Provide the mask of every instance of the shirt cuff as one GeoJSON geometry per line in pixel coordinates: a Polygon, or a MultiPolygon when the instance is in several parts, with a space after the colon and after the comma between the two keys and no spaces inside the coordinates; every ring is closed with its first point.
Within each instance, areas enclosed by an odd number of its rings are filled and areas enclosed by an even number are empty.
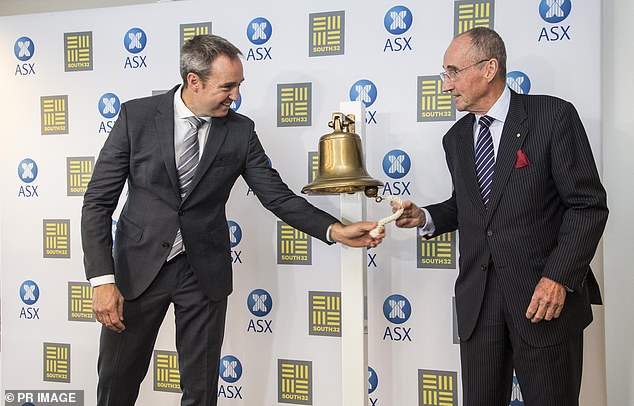
{"type": "Polygon", "coordinates": [[[435,230],[435,226],[432,218],[430,214],[427,209],[423,208],[421,208],[425,215],[426,223],[422,226],[418,227],[418,231],[420,236],[430,236],[434,234],[435,230]]]}
{"type": "Polygon", "coordinates": [[[114,274],[106,274],[108,275],[97,276],[99,277],[90,278],[89,281],[91,285],[93,288],[102,285],[108,284],[115,283],[115,281],[114,274]]]}
{"type": "Polygon", "coordinates": [[[331,243],[335,243],[336,242],[331,239],[331,230],[334,224],[334,223],[327,228],[326,235],[326,240],[331,243]]]}

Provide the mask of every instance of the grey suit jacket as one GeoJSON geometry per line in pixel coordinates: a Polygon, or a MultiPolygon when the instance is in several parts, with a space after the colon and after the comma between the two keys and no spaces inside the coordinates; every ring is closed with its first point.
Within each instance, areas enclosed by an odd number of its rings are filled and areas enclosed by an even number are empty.
{"type": "Polygon", "coordinates": [[[177,86],[166,94],[129,101],[122,105],[119,117],[101,151],[84,198],[81,223],[85,270],[87,278],[114,273],[117,285],[126,299],[136,298],[147,289],[165,262],[177,231],[180,226],[190,263],[204,292],[212,299],[222,299],[232,291],[232,277],[229,235],[225,213],[225,205],[236,179],[241,175],[263,205],[288,224],[324,241],[328,226],[336,221],[334,217],[316,208],[290,190],[270,164],[255,131],[253,121],[231,110],[225,118],[213,118],[209,136],[189,193],[182,201],[179,192],[173,138],[174,119],[173,100],[177,86]],[[111,233],[111,218],[126,180],[128,184],[128,196],[118,221],[114,251],[111,233]]]}
{"type": "Polygon", "coordinates": [[[486,270],[493,262],[506,303],[511,310],[513,321],[524,340],[535,346],[552,345],[582,331],[592,320],[590,303],[600,303],[599,289],[589,264],[594,255],[608,216],[605,191],[601,184],[587,136],[577,112],[571,104],[555,97],[522,95],[512,92],[509,111],[504,126],[496,162],[489,207],[485,209],[476,179],[473,136],[474,114],[469,114],[458,121],[444,137],[443,144],[453,184],[453,195],[444,202],[427,207],[436,227],[436,235],[459,229],[460,270],[455,288],[459,335],[464,340],[470,337],[479,315],[486,284],[486,270]],[[543,275],[575,291],[567,294],[560,319],[534,324],[524,317],[536,285],[543,275]],[[530,165],[516,167],[519,151],[529,158],[530,165]]]}

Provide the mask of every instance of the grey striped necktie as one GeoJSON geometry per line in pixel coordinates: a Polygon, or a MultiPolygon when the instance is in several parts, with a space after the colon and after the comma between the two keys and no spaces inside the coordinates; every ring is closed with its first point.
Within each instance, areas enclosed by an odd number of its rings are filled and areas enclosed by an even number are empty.
{"type": "Polygon", "coordinates": [[[489,116],[482,116],[479,121],[480,128],[475,150],[476,172],[478,182],[485,207],[488,206],[494,170],[495,159],[494,155],[493,140],[489,127],[495,119],[489,116]]]}
{"type": "MultiPolygon", "coordinates": [[[[182,147],[182,151],[179,158],[179,164],[177,168],[178,174],[180,196],[182,200],[187,195],[197,168],[199,161],[199,154],[200,148],[199,146],[198,131],[205,121],[195,116],[186,117],[190,127],[185,134],[182,147]]],[[[169,261],[184,250],[184,245],[180,228],[179,228],[167,259],[169,261]]]]}

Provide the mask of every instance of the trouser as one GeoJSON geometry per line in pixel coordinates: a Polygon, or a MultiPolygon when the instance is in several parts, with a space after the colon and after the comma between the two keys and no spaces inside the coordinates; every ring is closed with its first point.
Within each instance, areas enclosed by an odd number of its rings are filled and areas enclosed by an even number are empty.
{"type": "Polygon", "coordinates": [[[119,334],[102,326],[98,364],[99,382],[97,390],[97,406],[133,406],[138,396],[139,388],[147,372],[158,332],[170,304],[174,304],[176,331],[176,342],[182,394],[181,406],[216,406],[220,355],[223,340],[227,300],[212,301],[201,290],[185,254],[181,254],[165,264],[149,288],[137,299],[124,302],[124,322],[126,329],[119,334]]]}

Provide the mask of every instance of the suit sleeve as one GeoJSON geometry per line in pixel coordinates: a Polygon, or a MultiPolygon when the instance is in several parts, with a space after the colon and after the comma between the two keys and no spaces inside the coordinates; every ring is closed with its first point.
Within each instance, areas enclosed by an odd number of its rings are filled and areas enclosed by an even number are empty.
{"type": "Polygon", "coordinates": [[[451,149],[449,146],[449,135],[446,135],[443,139],[443,147],[445,151],[446,160],[452,179],[452,189],[453,189],[451,197],[443,202],[431,205],[425,207],[433,220],[435,227],[434,234],[426,237],[427,238],[433,238],[448,232],[455,231],[458,227],[458,211],[454,184],[455,180],[454,166],[452,163],[452,156],[455,156],[455,153],[450,153],[451,149]]]}
{"type": "Polygon", "coordinates": [[[127,128],[127,106],[123,104],[118,118],[99,155],[90,181],[84,196],[81,220],[81,233],[85,272],[88,279],[98,276],[115,273],[112,252],[113,243],[112,234],[112,215],[117,205],[121,193],[129,172],[130,156],[130,147],[127,128]]]}
{"type": "Polygon", "coordinates": [[[551,155],[552,176],[560,198],[564,207],[564,213],[558,235],[557,245],[547,260],[543,275],[575,290],[582,286],[589,268],[589,264],[593,257],[607,221],[608,213],[606,193],[600,181],[588,139],[576,109],[569,103],[565,103],[560,109],[553,128],[551,155]]]}
{"type": "Polygon", "coordinates": [[[338,220],[335,217],[315,207],[302,197],[297,195],[284,183],[279,174],[270,164],[269,160],[253,128],[252,127],[249,142],[249,149],[245,168],[242,175],[247,183],[254,191],[263,206],[289,225],[329,244],[326,238],[327,228],[338,220]]]}

